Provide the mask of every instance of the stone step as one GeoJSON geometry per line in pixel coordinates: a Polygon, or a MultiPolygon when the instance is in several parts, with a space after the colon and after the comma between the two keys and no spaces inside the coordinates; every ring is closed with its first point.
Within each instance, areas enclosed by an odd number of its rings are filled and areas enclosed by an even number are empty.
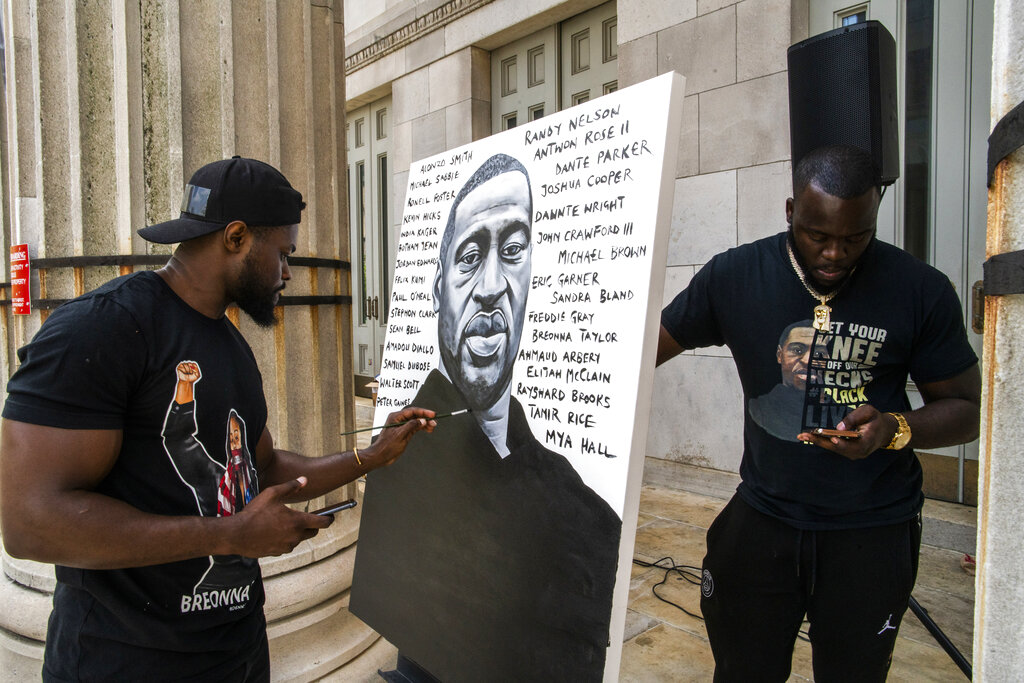
{"type": "Polygon", "coordinates": [[[922,539],[923,543],[972,555],[976,555],[977,516],[977,507],[932,499],[926,499],[923,510],[922,539]]]}

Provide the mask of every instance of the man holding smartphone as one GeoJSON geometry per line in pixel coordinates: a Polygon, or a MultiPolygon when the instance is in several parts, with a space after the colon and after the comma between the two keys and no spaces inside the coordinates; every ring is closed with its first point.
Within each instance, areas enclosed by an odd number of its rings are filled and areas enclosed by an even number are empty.
{"type": "Polygon", "coordinates": [[[701,603],[716,664],[715,681],[787,680],[794,643],[806,613],[816,680],[882,681],[886,677],[896,635],[915,580],[920,540],[921,468],[911,447],[932,448],[967,442],[977,437],[981,386],[977,359],[968,342],[958,299],[946,275],[875,237],[880,188],[870,154],[850,146],[821,147],[800,159],[794,171],[793,197],[786,202],[787,231],[716,255],[663,311],[658,350],[658,364],[687,349],[725,344],[733,354],[745,396],[744,450],[737,493],[708,530],[701,603]],[[926,405],[912,411],[905,390],[908,377],[916,384],[926,405]],[[782,367],[784,384],[791,365],[786,398],[770,402],[782,367]],[[849,439],[817,430],[855,431],[849,439]]]}
{"type": "Polygon", "coordinates": [[[10,555],[58,565],[43,667],[43,680],[270,680],[262,579],[257,558],[286,553],[330,524],[333,518],[291,509],[285,505],[321,495],[399,457],[414,432],[433,429],[433,411],[409,408],[389,416],[388,424],[402,421],[366,449],[310,458],[276,448],[269,430],[261,377],[250,347],[224,313],[233,302],[261,326],[273,326],[278,298],[290,277],[287,259],[294,250],[304,201],[277,169],[256,160],[235,157],[201,167],[186,185],[180,218],[139,230],[148,241],[180,244],[163,269],[122,276],[52,312],[30,343],[18,351],[21,365],[9,382],[0,443],[0,477],[4,547],[10,555]]]}

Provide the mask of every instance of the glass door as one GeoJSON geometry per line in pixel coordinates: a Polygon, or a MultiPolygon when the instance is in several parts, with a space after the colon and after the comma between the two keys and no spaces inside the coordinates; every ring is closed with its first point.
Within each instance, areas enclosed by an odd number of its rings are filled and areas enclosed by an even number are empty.
{"type": "Polygon", "coordinates": [[[379,372],[385,335],[391,284],[389,267],[392,247],[389,242],[390,202],[390,124],[388,118],[391,101],[389,97],[348,113],[346,128],[348,190],[352,272],[353,310],[353,362],[356,394],[370,397],[372,393],[368,385],[379,372]]]}

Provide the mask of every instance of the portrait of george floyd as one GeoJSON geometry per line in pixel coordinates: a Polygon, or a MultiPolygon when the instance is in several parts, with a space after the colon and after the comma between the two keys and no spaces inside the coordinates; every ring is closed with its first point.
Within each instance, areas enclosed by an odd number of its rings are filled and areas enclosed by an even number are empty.
{"type": "Polygon", "coordinates": [[[657,229],[667,134],[679,121],[668,96],[679,78],[662,77],[645,85],[665,104],[641,127],[624,96],[603,98],[432,159],[413,163],[405,204],[377,410],[410,404],[436,411],[440,417],[436,434],[411,440],[403,458],[367,478],[350,609],[399,648],[400,655],[437,680],[602,680],[610,660],[617,672],[618,644],[612,649],[616,599],[623,619],[642,458],[629,457],[646,434],[651,384],[641,385],[645,339],[651,287],[656,286],[655,324],[662,282],[652,275],[664,231],[657,229]],[[624,544],[626,582],[620,582],[624,544]]]}
{"type": "Polygon", "coordinates": [[[754,423],[776,438],[795,442],[798,435],[804,428],[805,403],[810,393],[806,391],[808,383],[815,384],[813,353],[817,342],[820,351],[823,342],[817,337],[811,320],[807,319],[788,325],[780,335],[776,352],[776,359],[780,366],[781,380],[771,391],[748,401],[749,414],[754,423]]]}

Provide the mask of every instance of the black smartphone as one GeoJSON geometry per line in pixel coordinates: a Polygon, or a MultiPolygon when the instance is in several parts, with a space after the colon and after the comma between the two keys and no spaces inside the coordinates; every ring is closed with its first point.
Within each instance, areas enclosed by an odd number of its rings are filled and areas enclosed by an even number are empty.
{"type": "Polygon", "coordinates": [[[318,510],[312,512],[312,514],[320,515],[324,516],[331,515],[343,510],[355,507],[357,505],[357,501],[353,499],[348,500],[333,504],[318,510]]]}

